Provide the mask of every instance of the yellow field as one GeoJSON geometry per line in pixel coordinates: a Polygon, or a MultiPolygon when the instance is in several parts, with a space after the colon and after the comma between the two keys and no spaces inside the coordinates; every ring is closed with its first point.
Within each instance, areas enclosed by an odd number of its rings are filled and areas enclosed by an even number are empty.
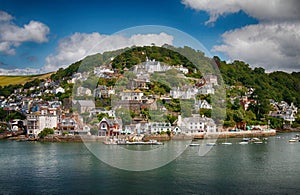
{"type": "Polygon", "coordinates": [[[20,84],[24,84],[29,81],[31,81],[37,78],[40,79],[44,79],[49,78],[52,73],[46,73],[48,74],[37,75],[21,76],[0,76],[0,86],[6,86],[12,84],[10,85],[20,84]]]}

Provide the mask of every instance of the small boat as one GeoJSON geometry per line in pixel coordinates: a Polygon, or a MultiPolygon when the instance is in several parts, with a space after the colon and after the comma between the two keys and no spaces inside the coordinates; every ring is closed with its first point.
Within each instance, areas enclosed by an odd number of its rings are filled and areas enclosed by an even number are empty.
{"type": "Polygon", "coordinates": [[[200,146],[200,144],[196,143],[192,143],[188,145],[192,147],[196,146],[200,146]]]}
{"type": "Polygon", "coordinates": [[[220,144],[224,145],[232,145],[232,143],[228,142],[224,142],[220,144]]]}
{"type": "Polygon", "coordinates": [[[216,146],[216,143],[210,142],[212,143],[207,143],[206,146],[216,146]]]}
{"type": "Polygon", "coordinates": [[[299,136],[299,134],[296,134],[295,137],[292,138],[288,141],[291,142],[295,142],[300,141],[299,136]]]}
{"type": "MultiPolygon", "coordinates": [[[[298,140],[297,139],[290,139],[289,142],[297,142],[298,140]]],[[[299,141],[300,141],[300,140],[299,141]]]]}
{"type": "Polygon", "coordinates": [[[242,141],[247,142],[245,141],[250,141],[252,139],[250,138],[243,138],[242,141]]]}
{"type": "Polygon", "coordinates": [[[244,141],[238,143],[241,145],[245,145],[249,143],[245,141],[244,141]]]}
{"type": "Polygon", "coordinates": [[[262,144],[264,142],[260,141],[256,141],[252,143],[256,144],[262,144]]]}

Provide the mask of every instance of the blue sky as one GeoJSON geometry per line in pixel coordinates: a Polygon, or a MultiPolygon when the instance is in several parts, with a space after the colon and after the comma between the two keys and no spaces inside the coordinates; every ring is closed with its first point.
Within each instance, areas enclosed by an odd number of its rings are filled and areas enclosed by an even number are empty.
{"type": "MultiPolygon", "coordinates": [[[[31,68],[33,72],[37,70],[46,71],[56,70],[80,59],[86,55],[91,54],[90,49],[92,44],[99,42],[108,37],[114,40],[106,40],[105,44],[111,45],[103,48],[96,47],[93,52],[100,52],[133,44],[148,44],[144,36],[128,37],[128,40],[116,39],[113,34],[128,28],[145,25],[156,25],[170,27],[184,32],[198,40],[213,55],[218,55],[224,60],[244,60],[252,66],[263,66],[267,71],[282,70],[290,72],[299,71],[300,59],[300,43],[300,29],[298,12],[299,4],[296,0],[270,0],[268,4],[263,1],[255,0],[246,3],[240,0],[223,1],[213,0],[209,1],[201,0],[184,0],[144,1],[138,0],[82,1],[76,0],[72,1],[56,0],[30,1],[0,0],[0,69],[20,69],[31,68]]],[[[160,31],[145,30],[144,34],[153,34],[147,38],[156,40],[157,46],[165,41],[176,45],[176,38],[172,40],[168,33],[164,34],[160,31]]],[[[135,34],[134,29],[131,36],[135,34]]]]}

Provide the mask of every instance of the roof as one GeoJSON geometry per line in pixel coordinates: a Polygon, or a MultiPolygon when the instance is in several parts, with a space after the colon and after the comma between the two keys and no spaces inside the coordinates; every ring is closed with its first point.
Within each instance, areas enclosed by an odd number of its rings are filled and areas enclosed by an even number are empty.
{"type": "Polygon", "coordinates": [[[77,102],[80,106],[89,107],[95,107],[95,105],[94,101],[90,100],[77,100],[77,102]]]}

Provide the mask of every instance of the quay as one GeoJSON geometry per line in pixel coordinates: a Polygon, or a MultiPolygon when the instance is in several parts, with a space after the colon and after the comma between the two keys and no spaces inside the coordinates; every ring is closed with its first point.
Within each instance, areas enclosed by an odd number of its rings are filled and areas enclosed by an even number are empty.
{"type": "Polygon", "coordinates": [[[224,138],[234,138],[253,137],[262,137],[275,136],[276,134],[276,130],[270,129],[266,130],[259,130],[241,131],[226,132],[208,133],[200,133],[193,136],[194,139],[207,139],[224,138]]]}

